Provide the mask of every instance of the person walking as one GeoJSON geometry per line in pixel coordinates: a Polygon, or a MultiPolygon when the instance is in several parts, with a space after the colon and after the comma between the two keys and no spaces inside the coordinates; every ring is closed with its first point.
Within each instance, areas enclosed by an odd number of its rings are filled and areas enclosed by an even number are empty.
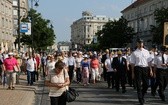
{"type": "MultiPolygon", "coordinates": [[[[167,86],[168,82],[168,55],[165,54],[166,50],[166,48],[167,47],[163,46],[161,48],[161,53],[155,58],[154,62],[156,73],[156,80],[159,85],[159,88],[158,93],[162,101],[165,101],[165,96],[164,92],[167,86]]],[[[155,94],[156,90],[156,86],[155,89],[153,91],[155,94]]]]}
{"type": "Polygon", "coordinates": [[[26,63],[27,77],[27,83],[28,81],[27,85],[33,85],[34,79],[35,75],[34,77],[35,73],[36,68],[37,70],[37,66],[36,63],[37,65],[35,58],[33,58],[33,55],[29,54],[29,58],[28,58],[26,63]]]}
{"type": "Polygon", "coordinates": [[[81,70],[82,72],[81,67],[81,61],[83,60],[82,53],[83,52],[78,52],[77,57],[75,61],[76,61],[76,67],[77,67],[76,71],[76,75],[77,83],[80,83],[81,81],[81,76],[82,78],[81,74],[81,70]]]}
{"type": "Polygon", "coordinates": [[[106,59],[109,58],[109,51],[110,50],[106,49],[105,54],[102,55],[102,57],[101,61],[103,65],[103,77],[105,82],[107,79],[107,75],[106,77],[107,74],[106,73],[107,69],[106,71],[105,63],[104,65],[106,59]]]}
{"type": "Polygon", "coordinates": [[[122,93],[125,93],[126,91],[126,85],[125,87],[126,81],[126,73],[128,69],[128,67],[126,59],[123,57],[122,58],[122,53],[123,52],[119,51],[117,52],[118,56],[113,58],[112,66],[113,68],[116,72],[116,77],[115,75],[116,79],[115,77],[116,89],[117,93],[118,92],[120,88],[120,81],[121,83],[122,89],[122,93]]]}
{"type": "Polygon", "coordinates": [[[144,101],[144,96],[147,91],[148,87],[149,74],[148,74],[149,72],[152,77],[153,73],[150,65],[151,59],[152,61],[150,54],[148,50],[144,49],[143,39],[142,41],[142,39],[138,39],[137,42],[137,48],[131,55],[130,61],[132,66],[132,78],[135,80],[136,84],[138,97],[140,105],[144,105],[145,99],[144,101]]]}
{"type": "Polygon", "coordinates": [[[105,60],[105,65],[107,72],[107,80],[108,88],[110,88],[112,86],[113,89],[115,85],[114,86],[115,82],[114,84],[115,80],[115,72],[112,66],[113,58],[113,52],[111,52],[108,59],[105,60]]]}
{"type": "Polygon", "coordinates": [[[13,55],[13,52],[9,52],[8,54],[8,58],[5,59],[3,63],[3,69],[6,75],[7,79],[8,90],[9,89],[15,89],[16,77],[16,72],[14,70],[14,66],[15,66],[19,69],[20,68],[17,62],[16,58],[13,57],[14,53],[13,55]]]}
{"type": "Polygon", "coordinates": [[[62,61],[58,60],[60,61],[56,62],[55,67],[56,68],[50,71],[49,72],[49,73],[45,81],[45,85],[49,87],[50,91],[49,92],[50,101],[51,105],[66,105],[66,99],[64,95],[64,93],[67,89],[67,85],[68,87],[70,83],[69,76],[67,70],[66,68],[65,70],[65,65],[62,61]]]}

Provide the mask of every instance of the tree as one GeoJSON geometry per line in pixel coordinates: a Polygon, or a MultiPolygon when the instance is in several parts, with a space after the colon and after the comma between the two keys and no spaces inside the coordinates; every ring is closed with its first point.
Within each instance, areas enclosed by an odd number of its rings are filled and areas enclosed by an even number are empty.
{"type": "Polygon", "coordinates": [[[156,26],[152,25],[151,26],[151,31],[153,38],[153,43],[155,43],[159,45],[162,45],[163,41],[163,35],[164,23],[167,19],[168,21],[168,8],[163,8],[159,9],[156,9],[154,13],[155,18],[156,22],[156,26]]]}
{"type": "Polygon", "coordinates": [[[50,20],[43,19],[40,13],[37,13],[36,10],[32,9],[30,9],[29,13],[27,18],[22,21],[27,22],[31,20],[32,20],[33,24],[33,36],[32,38],[32,35],[22,35],[21,40],[22,43],[31,46],[29,47],[34,47],[35,50],[45,49],[49,46],[52,46],[54,43],[56,37],[55,36],[52,24],[51,25],[50,20]],[[33,39],[33,43],[32,44],[32,39],[33,39]]]}
{"type": "Polygon", "coordinates": [[[128,21],[124,18],[122,17],[118,20],[111,21],[107,23],[106,23],[102,30],[98,31],[96,34],[98,37],[99,46],[102,48],[111,48],[118,47],[116,48],[124,47],[129,43],[131,43],[133,38],[134,32],[133,28],[129,27],[128,26],[128,21]]]}

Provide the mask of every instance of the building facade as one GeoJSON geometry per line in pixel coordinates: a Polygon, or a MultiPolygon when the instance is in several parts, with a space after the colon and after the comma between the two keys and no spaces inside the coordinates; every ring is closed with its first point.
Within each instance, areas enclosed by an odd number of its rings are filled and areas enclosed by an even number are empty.
{"type": "Polygon", "coordinates": [[[10,48],[7,47],[9,46],[13,43],[11,42],[14,42],[13,31],[13,20],[12,5],[12,0],[0,0],[0,39],[1,49],[2,51],[6,51],[10,48]]]}
{"type": "Polygon", "coordinates": [[[154,11],[157,9],[159,9],[163,7],[166,8],[168,7],[168,0],[136,0],[136,1],[132,3],[132,4],[127,7],[122,11],[120,12],[122,13],[124,18],[126,18],[129,22],[129,24],[128,25],[132,27],[132,29],[133,27],[136,33],[137,33],[135,37],[134,38],[132,45],[132,47],[135,47],[136,39],[138,38],[142,38],[144,41],[146,46],[149,47],[151,46],[152,42],[152,36],[150,32],[151,25],[156,25],[156,22],[154,18],[154,11]]]}
{"type": "MultiPolygon", "coordinates": [[[[0,0],[0,42],[1,46],[0,46],[2,51],[6,51],[15,49],[15,45],[14,44],[16,37],[15,35],[17,35],[17,30],[18,24],[17,26],[18,18],[18,10],[17,12],[18,8],[18,0],[0,0]]],[[[28,0],[20,0],[20,8],[21,6],[20,12],[21,16],[20,19],[21,19],[27,16],[28,10],[28,0]]]]}
{"type": "Polygon", "coordinates": [[[108,20],[113,20],[105,16],[93,16],[90,12],[86,11],[85,10],[82,14],[82,18],[79,18],[81,19],[75,21],[71,26],[71,39],[72,45],[77,45],[78,47],[81,46],[91,44],[96,33],[100,30],[102,30],[103,26],[108,22],[110,21],[108,20]]]}

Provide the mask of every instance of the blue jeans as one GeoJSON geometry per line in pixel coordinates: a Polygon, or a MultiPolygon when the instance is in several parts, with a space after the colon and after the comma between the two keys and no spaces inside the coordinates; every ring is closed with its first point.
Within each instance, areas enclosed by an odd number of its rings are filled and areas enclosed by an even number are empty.
{"type": "Polygon", "coordinates": [[[33,85],[34,77],[34,71],[28,71],[27,69],[27,78],[28,84],[33,85]]]}

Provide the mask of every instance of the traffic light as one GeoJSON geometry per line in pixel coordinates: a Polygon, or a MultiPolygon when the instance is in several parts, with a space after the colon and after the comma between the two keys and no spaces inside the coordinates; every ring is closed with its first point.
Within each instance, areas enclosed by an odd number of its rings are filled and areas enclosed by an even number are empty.
{"type": "Polygon", "coordinates": [[[168,47],[168,22],[164,22],[164,31],[163,42],[163,46],[164,46],[168,47]]]}

